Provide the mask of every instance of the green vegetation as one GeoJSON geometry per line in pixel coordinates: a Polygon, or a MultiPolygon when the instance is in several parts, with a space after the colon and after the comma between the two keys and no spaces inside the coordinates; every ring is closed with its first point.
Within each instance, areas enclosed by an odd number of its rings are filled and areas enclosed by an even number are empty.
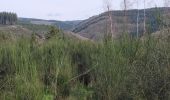
{"type": "Polygon", "coordinates": [[[31,39],[22,37],[21,39],[13,40],[9,39],[10,37],[5,34],[0,35],[1,36],[0,41],[0,100],[169,100],[170,98],[170,78],[170,40],[161,40],[155,39],[149,36],[142,40],[136,38],[132,38],[128,36],[124,36],[118,40],[109,40],[105,42],[97,43],[92,42],[88,41],[77,41],[70,39],[60,37],[59,34],[51,34],[50,32],[57,31],[55,30],[49,32],[50,36],[50,39],[46,40],[40,45],[36,40],[35,34],[34,36],[33,34],[31,39]]]}
{"type": "Polygon", "coordinates": [[[37,33],[42,34],[49,32],[48,31],[51,26],[47,25],[39,25],[31,24],[27,24],[19,22],[19,25],[23,26],[25,28],[37,33]]]}
{"type": "Polygon", "coordinates": [[[0,14],[0,24],[5,25],[12,25],[17,23],[17,14],[14,13],[2,12],[0,14]]]}

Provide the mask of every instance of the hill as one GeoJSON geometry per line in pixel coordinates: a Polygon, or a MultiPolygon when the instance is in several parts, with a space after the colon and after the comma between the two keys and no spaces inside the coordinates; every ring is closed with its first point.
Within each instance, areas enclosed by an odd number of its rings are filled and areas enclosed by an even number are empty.
{"type": "Polygon", "coordinates": [[[4,33],[9,34],[7,33],[12,34],[18,36],[24,35],[25,36],[30,36],[32,33],[32,31],[19,25],[0,25],[0,33],[4,33]]]}
{"type": "MultiPolygon", "coordinates": [[[[40,41],[44,39],[46,34],[50,31],[51,27],[50,25],[43,25],[29,24],[25,24],[23,25],[0,25],[0,38],[3,34],[5,37],[6,38],[11,39],[15,39],[15,38],[24,36],[25,37],[31,37],[34,32],[35,34],[40,41]]],[[[90,40],[87,38],[83,37],[78,34],[72,33],[74,32],[67,31],[63,31],[59,34],[64,34],[65,38],[77,40],[90,40]]]]}
{"type": "MultiPolygon", "coordinates": [[[[81,22],[77,25],[76,26],[73,30],[74,33],[80,34],[80,35],[91,39],[98,40],[102,39],[107,30],[108,26],[108,12],[105,12],[99,15],[94,16],[81,22]]],[[[136,35],[137,31],[137,26],[136,28],[137,20],[137,14],[138,10],[134,9],[135,10],[128,10],[126,14],[127,18],[126,23],[124,20],[124,11],[119,10],[117,11],[111,11],[113,22],[112,22],[115,27],[115,35],[116,37],[121,35],[123,32],[123,30],[124,26],[126,30],[126,32],[133,34],[131,35],[136,35]],[[127,25],[125,26],[125,22],[127,25]]],[[[170,8],[149,8],[151,9],[146,9],[146,14],[147,30],[151,33],[155,32],[159,30],[159,27],[160,23],[159,17],[165,17],[160,19],[164,19],[164,21],[170,19],[167,17],[170,17],[170,8]]],[[[143,27],[144,13],[142,9],[140,10],[139,11],[139,32],[141,36],[143,32],[143,27]]]]}
{"type": "MultiPolygon", "coordinates": [[[[30,30],[32,33],[34,32],[40,35],[44,34],[48,32],[51,25],[56,26],[61,29],[65,31],[68,35],[68,33],[74,34],[74,37],[75,36],[79,36],[94,40],[99,40],[103,39],[105,34],[106,34],[109,27],[108,16],[108,12],[104,12],[104,13],[94,16],[91,17],[85,20],[64,21],[51,20],[47,20],[31,18],[19,18],[18,21],[18,25],[21,26],[26,29],[30,30]],[[75,33],[77,34],[75,35],[74,33],[75,33]]],[[[137,14],[138,10],[134,9],[132,10],[128,10],[126,13],[126,18],[127,20],[125,21],[124,11],[120,10],[115,11],[111,11],[113,22],[115,33],[114,31],[114,36],[117,37],[121,36],[122,33],[126,32],[131,34],[134,36],[136,36],[137,30],[137,14]]],[[[161,28],[161,26],[163,26],[165,22],[169,24],[166,25],[170,25],[169,22],[170,24],[169,18],[170,20],[170,8],[149,8],[151,9],[146,9],[146,26],[148,33],[154,33],[160,30],[161,28]]],[[[143,33],[143,29],[144,13],[142,8],[140,11],[139,9],[139,34],[141,37],[143,33]]]]}
{"type": "Polygon", "coordinates": [[[20,18],[18,19],[19,21],[20,26],[21,25],[25,24],[29,24],[44,25],[54,25],[64,30],[68,30],[66,31],[71,30],[72,30],[76,24],[77,25],[80,21],[81,23],[81,20],[69,21],[63,21],[49,20],[38,19],[32,18],[20,18]]]}

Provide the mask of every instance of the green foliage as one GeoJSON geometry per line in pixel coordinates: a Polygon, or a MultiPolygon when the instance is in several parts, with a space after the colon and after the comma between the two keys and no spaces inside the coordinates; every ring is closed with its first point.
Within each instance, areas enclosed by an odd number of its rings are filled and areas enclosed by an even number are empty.
{"type": "Polygon", "coordinates": [[[26,23],[18,22],[18,24],[23,26],[23,27],[28,29],[36,33],[38,33],[41,34],[39,33],[44,34],[49,31],[50,26],[48,25],[37,25],[29,23],[26,23]]]}
{"type": "Polygon", "coordinates": [[[10,41],[8,40],[12,39],[12,35],[7,33],[1,32],[0,33],[0,42],[7,40],[10,41]]]}
{"type": "Polygon", "coordinates": [[[51,30],[50,32],[57,36],[39,45],[35,39],[34,33],[31,38],[23,38],[16,41],[11,42],[8,40],[0,43],[0,99],[3,100],[63,100],[169,100],[170,86],[170,79],[169,81],[170,73],[170,47],[169,42],[162,40],[157,40],[149,36],[142,40],[130,37],[126,35],[118,40],[109,40],[106,42],[97,43],[86,41],[75,41],[67,39],[61,39],[57,34],[56,30],[51,30]]]}
{"type": "Polygon", "coordinates": [[[51,26],[48,33],[46,35],[46,39],[54,38],[55,37],[60,35],[61,31],[57,28],[53,26],[51,26]]]}

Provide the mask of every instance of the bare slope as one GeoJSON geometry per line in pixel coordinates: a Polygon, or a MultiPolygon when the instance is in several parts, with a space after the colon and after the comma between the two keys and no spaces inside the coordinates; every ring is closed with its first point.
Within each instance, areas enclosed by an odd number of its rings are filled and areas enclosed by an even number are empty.
{"type": "MultiPolygon", "coordinates": [[[[105,33],[107,33],[108,24],[108,12],[106,12],[99,15],[95,16],[94,16],[88,19],[81,22],[77,25],[76,26],[73,31],[74,32],[81,35],[82,36],[92,39],[97,40],[99,40],[103,38],[105,33]]],[[[124,27],[125,27],[126,32],[130,33],[134,35],[136,35],[137,29],[136,31],[137,17],[137,10],[128,10],[127,13],[127,18],[126,22],[124,20],[124,11],[112,11],[112,16],[113,22],[112,22],[115,28],[115,36],[119,36],[124,30],[123,31],[124,27]],[[126,25],[123,23],[128,23],[126,25]]],[[[158,31],[158,25],[159,23],[157,22],[158,18],[157,20],[158,15],[160,15],[165,16],[170,15],[170,8],[152,8],[146,10],[146,17],[148,29],[151,33],[154,32],[158,31]]],[[[139,30],[141,36],[143,32],[143,24],[144,16],[143,10],[140,10],[139,13],[140,13],[139,22],[139,30]]]]}

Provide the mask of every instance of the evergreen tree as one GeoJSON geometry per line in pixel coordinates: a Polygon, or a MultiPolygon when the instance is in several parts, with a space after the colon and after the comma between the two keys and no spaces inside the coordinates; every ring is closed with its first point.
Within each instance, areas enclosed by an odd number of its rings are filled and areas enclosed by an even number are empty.
{"type": "Polygon", "coordinates": [[[0,24],[3,25],[13,25],[17,23],[17,14],[16,13],[6,12],[1,12],[0,15],[0,24]]]}

